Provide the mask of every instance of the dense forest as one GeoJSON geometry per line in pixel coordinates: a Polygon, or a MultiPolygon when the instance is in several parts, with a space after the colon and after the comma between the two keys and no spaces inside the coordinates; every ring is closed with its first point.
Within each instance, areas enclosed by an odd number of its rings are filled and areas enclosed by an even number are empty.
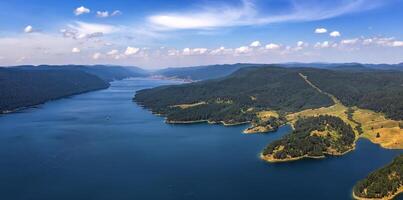
{"type": "Polygon", "coordinates": [[[355,135],[350,125],[346,124],[342,119],[332,116],[322,115],[324,116],[302,118],[297,121],[294,126],[294,131],[281,139],[273,142],[266,147],[262,153],[263,156],[271,156],[275,159],[282,159],[304,157],[302,156],[320,157],[326,154],[341,154],[351,149],[355,140],[355,135]]]}
{"type": "Polygon", "coordinates": [[[403,119],[403,72],[393,71],[365,71],[359,72],[339,71],[304,69],[300,69],[304,75],[308,76],[309,80],[323,90],[334,95],[346,106],[358,106],[358,107],[384,113],[388,117],[392,119],[399,120],[403,119]]]}
{"type": "Polygon", "coordinates": [[[31,106],[43,103],[47,101],[69,96],[71,95],[109,87],[109,81],[136,76],[144,76],[141,70],[134,68],[130,68],[106,66],[82,66],[72,65],[54,66],[42,65],[40,66],[20,66],[4,68],[0,68],[0,113],[14,110],[18,108],[31,106]]]}
{"type": "Polygon", "coordinates": [[[310,68],[285,68],[274,65],[242,68],[226,77],[181,85],[159,87],[140,91],[135,96],[135,101],[156,113],[167,115],[168,121],[189,121],[202,120],[243,122],[253,120],[254,112],[246,112],[250,108],[257,110],[274,110],[281,113],[286,113],[300,111],[306,109],[332,105],[332,99],[310,87],[298,74],[301,73],[307,76],[309,80],[324,91],[334,95],[347,106],[355,106],[380,112],[393,119],[403,119],[403,72],[383,70],[345,70],[346,65],[337,70],[310,68]],[[205,101],[205,104],[185,109],[172,106],[183,104],[192,104],[205,101]]]}
{"type": "Polygon", "coordinates": [[[378,198],[378,199],[396,194],[399,190],[402,190],[403,186],[403,153],[393,160],[393,162],[386,166],[373,172],[369,175],[365,179],[360,181],[355,185],[353,190],[355,195],[358,197],[367,198],[378,198]]]}
{"type": "Polygon", "coordinates": [[[327,96],[318,92],[307,84],[299,76],[298,71],[275,67],[250,67],[248,68],[243,68],[225,78],[203,81],[189,84],[170,86],[165,86],[149,89],[139,91],[135,96],[134,100],[145,107],[151,109],[153,112],[166,115],[168,121],[194,121],[199,120],[222,121],[230,123],[236,123],[254,120],[255,112],[262,110],[273,110],[281,112],[293,112],[311,108],[315,108],[332,105],[332,100],[327,96]],[[205,104],[183,109],[174,105],[187,104],[194,104],[200,102],[205,102],[205,104]]]}

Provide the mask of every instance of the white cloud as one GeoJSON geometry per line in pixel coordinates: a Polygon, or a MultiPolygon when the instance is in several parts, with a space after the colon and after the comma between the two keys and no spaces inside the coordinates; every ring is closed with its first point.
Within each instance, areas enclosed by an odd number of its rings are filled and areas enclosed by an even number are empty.
{"type": "Polygon", "coordinates": [[[24,56],[21,57],[16,60],[16,63],[20,63],[26,60],[26,57],[24,56]]]}
{"type": "Polygon", "coordinates": [[[250,50],[248,46],[242,46],[240,47],[235,49],[235,53],[241,54],[246,53],[248,53],[250,50]]]}
{"type": "Polygon", "coordinates": [[[192,50],[192,53],[195,54],[201,55],[206,53],[208,50],[207,48],[196,48],[192,50]]]}
{"type": "Polygon", "coordinates": [[[190,55],[191,53],[191,49],[189,48],[184,48],[182,51],[183,55],[190,55]]]}
{"type": "Polygon", "coordinates": [[[80,7],[79,7],[74,10],[74,14],[77,16],[83,14],[85,14],[90,13],[90,9],[87,8],[83,6],[82,6],[80,7]]]}
{"type": "Polygon", "coordinates": [[[327,29],[323,28],[316,28],[315,31],[315,33],[320,34],[327,33],[327,29]]]}
{"type": "Polygon", "coordinates": [[[30,25],[29,25],[25,27],[24,30],[25,33],[32,33],[33,31],[33,27],[30,25]]]}
{"type": "Polygon", "coordinates": [[[403,47],[403,41],[394,41],[392,44],[393,47],[403,47]]]}
{"type": "Polygon", "coordinates": [[[97,17],[104,18],[109,17],[109,12],[107,11],[97,11],[96,15],[97,17]]]}
{"type": "Polygon", "coordinates": [[[97,60],[100,58],[101,58],[102,54],[98,52],[96,53],[94,53],[92,57],[92,59],[97,60]]]}
{"type": "Polygon", "coordinates": [[[89,23],[78,21],[68,25],[67,24],[68,28],[60,30],[64,37],[72,38],[77,39],[85,39],[92,38],[101,37],[106,34],[111,34],[120,31],[120,28],[117,27],[112,25],[105,24],[89,23]]]}
{"type": "Polygon", "coordinates": [[[96,12],[96,16],[100,18],[105,18],[110,17],[117,16],[122,14],[122,12],[118,10],[116,10],[110,13],[108,12],[110,11],[98,11],[96,12]]]}
{"type": "Polygon", "coordinates": [[[279,49],[280,47],[280,45],[272,43],[268,44],[265,46],[265,48],[270,50],[279,49]]]}
{"type": "Polygon", "coordinates": [[[331,37],[340,37],[341,35],[339,31],[334,31],[329,34],[331,37]]]}
{"type": "Polygon", "coordinates": [[[289,1],[291,6],[283,13],[274,15],[261,14],[258,11],[259,6],[257,6],[254,0],[242,0],[242,4],[239,6],[216,4],[212,6],[198,6],[204,9],[197,9],[186,11],[155,14],[148,17],[149,23],[156,28],[161,30],[184,29],[208,29],[220,27],[242,26],[257,25],[291,21],[312,21],[326,19],[342,15],[348,13],[363,11],[377,7],[381,4],[379,1],[367,0],[336,1],[338,2],[331,1],[331,5],[328,1],[289,1]]]}
{"type": "Polygon", "coordinates": [[[111,55],[116,55],[120,52],[118,50],[114,49],[112,50],[108,52],[107,51],[107,55],[113,56],[111,55]]]}
{"type": "Polygon", "coordinates": [[[231,54],[233,50],[234,49],[228,49],[222,46],[216,49],[211,50],[210,53],[212,55],[218,55],[231,54]]]}
{"type": "Polygon", "coordinates": [[[331,44],[330,43],[329,41],[325,41],[321,43],[320,42],[316,43],[314,47],[317,48],[329,48],[331,44]]]}
{"type": "Polygon", "coordinates": [[[304,49],[304,48],[309,46],[309,44],[304,42],[305,41],[298,41],[297,44],[297,46],[291,50],[298,51],[300,51],[304,49]]]}
{"type": "Polygon", "coordinates": [[[68,25],[70,28],[76,30],[80,33],[88,34],[99,33],[108,34],[116,32],[120,29],[119,28],[115,26],[106,24],[90,23],[83,22],[79,21],[74,22],[76,23],[70,24],[68,25]]]}
{"type": "Polygon", "coordinates": [[[116,10],[112,12],[110,16],[115,16],[122,15],[122,12],[120,10],[116,10]]]}
{"type": "Polygon", "coordinates": [[[80,53],[81,51],[79,48],[75,47],[72,49],[72,53],[80,53]]]}
{"type": "Polygon", "coordinates": [[[372,44],[374,40],[371,38],[367,38],[369,39],[364,39],[363,41],[363,45],[368,45],[372,44]]]}
{"type": "Polygon", "coordinates": [[[356,44],[359,40],[356,38],[352,39],[349,39],[343,40],[342,39],[341,44],[347,45],[351,45],[356,44]]]}
{"type": "Polygon", "coordinates": [[[185,48],[182,50],[182,54],[185,55],[202,55],[207,53],[208,51],[208,49],[206,48],[195,48],[193,49],[189,48],[185,48]]]}
{"type": "Polygon", "coordinates": [[[124,54],[128,56],[133,55],[139,52],[140,49],[138,48],[132,47],[128,46],[130,47],[127,47],[125,53],[124,54]]]}
{"type": "Polygon", "coordinates": [[[251,43],[250,46],[253,47],[260,47],[261,45],[260,41],[255,41],[251,43]]]}

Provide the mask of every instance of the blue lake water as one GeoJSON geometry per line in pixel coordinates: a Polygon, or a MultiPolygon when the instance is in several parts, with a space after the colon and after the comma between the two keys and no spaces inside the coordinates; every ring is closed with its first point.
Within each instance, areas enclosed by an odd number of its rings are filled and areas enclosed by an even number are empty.
{"type": "Polygon", "coordinates": [[[247,126],[226,127],[218,125],[199,124],[187,125],[166,125],[162,117],[155,116],[135,104],[131,100],[136,90],[175,82],[146,79],[130,79],[113,82],[109,89],[87,93],[47,103],[43,105],[16,113],[0,116],[0,199],[11,200],[77,200],[82,199],[107,200],[140,200],[157,199],[166,200],[197,199],[234,199],[324,199],[331,200],[350,199],[353,185],[372,171],[386,164],[402,151],[382,149],[366,140],[359,140],[356,150],[344,156],[317,160],[304,160],[290,163],[270,164],[260,160],[257,154],[270,142],[290,132],[290,127],[283,127],[278,132],[262,135],[244,135],[240,133],[247,126]]]}

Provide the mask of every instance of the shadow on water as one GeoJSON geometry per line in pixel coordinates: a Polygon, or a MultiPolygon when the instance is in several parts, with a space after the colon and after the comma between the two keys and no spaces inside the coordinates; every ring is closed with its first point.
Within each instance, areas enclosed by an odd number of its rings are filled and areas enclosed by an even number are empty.
{"type": "Polygon", "coordinates": [[[319,160],[303,160],[295,162],[275,164],[266,163],[258,158],[259,152],[269,143],[290,132],[290,126],[281,127],[276,133],[248,135],[240,134],[248,125],[228,127],[207,124],[177,125],[164,124],[162,117],[155,116],[133,103],[131,99],[136,90],[168,84],[176,84],[177,82],[146,79],[131,79],[113,82],[109,89],[87,93],[47,103],[41,106],[0,117],[0,193],[1,199],[95,199],[99,200],[106,199],[128,200],[139,199],[233,199],[351,199],[351,189],[355,182],[363,178],[372,171],[390,162],[400,151],[383,149],[365,140],[359,140],[356,150],[341,157],[331,157],[319,160]]]}

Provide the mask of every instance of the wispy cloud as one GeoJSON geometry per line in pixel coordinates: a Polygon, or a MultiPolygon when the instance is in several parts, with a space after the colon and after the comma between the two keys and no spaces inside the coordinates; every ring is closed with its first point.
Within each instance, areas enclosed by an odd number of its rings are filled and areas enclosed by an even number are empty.
{"type": "Polygon", "coordinates": [[[68,27],[72,29],[76,30],[80,33],[88,34],[99,33],[108,34],[116,32],[120,29],[119,28],[115,26],[106,24],[90,23],[83,22],[79,21],[77,21],[72,24],[69,24],[68,27]]]}
{"type": "MultiPolygon", "coordinates": [[[[181,12],[159,13],[148,17],[148,22],[156,28],[162,30],[201,29],[209,29],[223,27],[239,26],[260,25],[283,22],[294,21],[312,21],[326,19],[350,13],[368,10],[382,5],[382,2],[378,0],[344,0],[338,1],[300,0],[288,0],[291,6],[283,12],[285,13],[269,15],[260,13],[255,1],[251,0],[242,0],[241,5],[237,6],[205,7],[200,10],[191,10],[187,12],[181,12]]],[[[258,3],[264,4],[263,1],[258,3]]]]}

